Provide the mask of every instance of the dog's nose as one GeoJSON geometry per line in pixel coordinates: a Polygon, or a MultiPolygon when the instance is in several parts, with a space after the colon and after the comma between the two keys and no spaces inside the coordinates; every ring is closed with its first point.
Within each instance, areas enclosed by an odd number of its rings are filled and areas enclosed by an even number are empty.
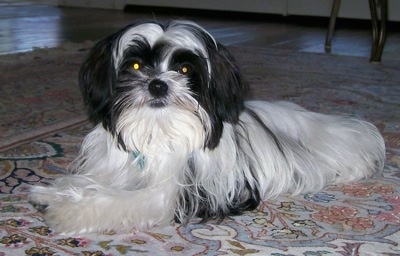
{"type": "Polygon", "coordinates": [[[156,79],[156,80],[151,81],[148,87],[150,94],[155,97],[162,97],[166,95],[168,91],[168,86],[165,82],[156,79]]]}

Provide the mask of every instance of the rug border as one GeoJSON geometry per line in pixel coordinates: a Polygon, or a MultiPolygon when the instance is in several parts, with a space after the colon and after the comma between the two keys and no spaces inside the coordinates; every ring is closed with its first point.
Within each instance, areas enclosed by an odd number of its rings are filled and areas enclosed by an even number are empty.
{"type": "Polygon", "coordinates": [[[0,141],[0,152],[6,151],[21,145],[40,139],[47,137],[52,134],[65,130],[67,130],[79,127],[89,123],[88,119],[86,115],[81,115],[76,117],[65,120],[52,124],[44,126],[39,129],[33,129],[28,131],[13,135],[0,141]]]}

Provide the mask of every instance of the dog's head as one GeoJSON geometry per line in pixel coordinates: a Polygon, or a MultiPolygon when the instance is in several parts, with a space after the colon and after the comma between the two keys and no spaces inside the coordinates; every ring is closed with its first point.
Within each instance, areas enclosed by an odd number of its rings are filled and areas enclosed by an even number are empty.
{"type": "MultiPolygon", "coordinates": [[[[243,97],[247,90],[247,86],[231,54],[206,31],[195,23],[184,21],[173,21],[165,25],[154,23],[146,23],[128,26],[97,43],[90,52],[80,71],[80,84],[84,99],[89,111],[90,118],[95,124],[100,123],[109,131],[118,137],[122,147],[126,146],[121,135],[122,126],[128,125],[127,116],[142,113],[140,118],[144,119],[156,113],[174,111],[183,111],[198,119],[206,131],[206,135],[203,142],[205,147],[212,149],[218,145],[222,132],[224,122],[231,123],[236,123],[243,108],[243,97]]],[[[164,114],[164,118],[170,118],[168,114],[164,114]]]]}

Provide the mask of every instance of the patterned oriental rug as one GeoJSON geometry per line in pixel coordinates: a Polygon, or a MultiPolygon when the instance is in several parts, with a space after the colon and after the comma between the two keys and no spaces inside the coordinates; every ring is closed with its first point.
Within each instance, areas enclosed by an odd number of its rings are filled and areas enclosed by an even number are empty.
{"type": "Polygon", "coordinates": [[[27,200],[28,186],[37,183],[47,183],[55,178],[66,174],[66,167],[77,154],[80,143],[91,127],[87,122],[78,88],[77,73],[81,62],[92,44],[88,43],[79,45],[69,44],[56,49],[41,49],[28,53],[0,57],[0,94],[0,255],[334,255],[400,255],[400,61],[384,61],[379,64],[371,64],[364,58],[250,48],[232,48],[252,88],[251,98],[269,100],[288,100],[299,104],[311,110],[331,114],[344,114],[366,119],[377,125],[384,135],[387,145],[387,163],[382,176],[356,183],[330,186],[318,193],[294,197],[282,196],[274,200],[263,202],[256,210],[218,222],[199,224],[197,220],[186,226],[175,224],[149,232],[111,233],[64,236],[53,232],[44,222],[42,216],[27,200]]]}

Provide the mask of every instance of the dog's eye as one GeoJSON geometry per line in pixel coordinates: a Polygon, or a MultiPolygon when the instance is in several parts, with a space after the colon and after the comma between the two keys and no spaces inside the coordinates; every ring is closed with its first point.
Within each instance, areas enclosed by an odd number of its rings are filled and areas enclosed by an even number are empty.
{"type": "Polygon", "coordinates": [[[131,63],[131,68],[135,70],[140,70],[141,68],[142,67],[140,62],[136,61],[135,61],[131,63]]]}
{"type": "Polygon", "coordinates": [[[189,75],[191,74],[193,70],[191,66],[187,65],[182,65],[179,70],[179,74],[180,73],[184,75],[189,75]]]}

